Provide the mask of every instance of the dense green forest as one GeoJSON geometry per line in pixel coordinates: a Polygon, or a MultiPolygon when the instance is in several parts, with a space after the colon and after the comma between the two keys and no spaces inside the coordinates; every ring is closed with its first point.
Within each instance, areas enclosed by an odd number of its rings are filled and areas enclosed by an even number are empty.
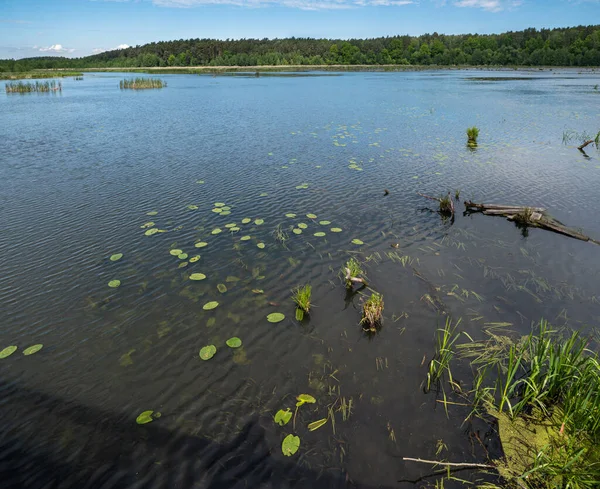
{"type": "Polygon", "coordinates": [[[600,25],[550,29],[529,29],[522,31],[488,35],[467,34],[459,35],[426,34],[418,37],[406,36],[343,40],[299,38],[275,39],[250,39],[230,40],[196,39],[159,42],[73,59],[58,57],[29,58],[20,60],[0,60],[0,70],[13,72],[53,68],[77,68],[201,66],[320,65],[344,64],[349,65],[399,64],[404,65],[501,65],[564,66],[600,66],[600,25]]]}

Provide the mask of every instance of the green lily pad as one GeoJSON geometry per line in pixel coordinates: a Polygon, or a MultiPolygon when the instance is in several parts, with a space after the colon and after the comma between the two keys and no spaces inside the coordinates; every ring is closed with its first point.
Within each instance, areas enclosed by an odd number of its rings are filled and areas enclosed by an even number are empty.
{"type": "Polygon", "coordinates": [[[318,232],[314,233],[314,236],[318,237],[322,237],[326,236],[326,233],[322,232],[318,232]]]}
{"type": "Polygon", "coordinates": [[[197,248],[202,248],[208,246],[208,243],[204,242],[199,242],[194,245],[197,248]]]}
{"type": "Polygon", "coordinates": [[[16,351],[18,347],[16,346],[9,346],[0,351],[0,359],[2,359],[6,358],[11,355],[16,351]]]}
{"type": "Polygon", "coordinates": [[[268,193],[262,192],[264,193],[262,193],[258,196],[263,197],[269,196],[268,195],[268,193]]]}
{"type": "Polygon", "coordinates": [[[190,210],[197,210],[198,208],[198,206],[196,205],[189,205],[186,207],[190,210]]]}
{"type": "Polygon", "coordinates": [[[197,180],[196,183],[199,184],[203,184],[206,182],[203,180],[197,180]]]}
{"type": "Polygon", "coordinates": [[[294,228],[292,231],[293,233],[298,235],[301,234],[302,234],[302,229],[294,228]]]}
{"type": "Polygon", "coordinates": [[[316,399],[312,396],[308,394],[301,394],[297,396],[297,402],[296,406],[299,407],[302,405],[307,403],[312,404],[316,403],[316,399]]]}
{"type": "Polygon", "coordinates": [[[281,426],[285,425],[290,421],[292,417],[292,413],[289,408],[284,411],[285,410],[280,410],[275,414],[274,419],[275,423],[276,423],[281,426]]]}
{"type": "Polygon", "coordinates": [[[217,213],[221,213],[223,212],[221,208],[214,208],[213,207],[212,212],[217,213]]]}
{"type": "Polygon", "coordinates": [[[145,214],[149,216],[154,216],[158,214],[158,212],[156,211],[150,211],[145,214]]]}
{"type": "Polygon", "coordinates": [[[215,205],[213,206],[218,207],[225,207],[226,205],[225,203],[217,202],[213,204],[215,205]]]}
{"type": "Polygon", "coordinates": [[[117,279],[115,279],[108,282],[108,286],[112,288],[116,288],[120,286],[121,285],[121,281],[117,279]]]}
{"type": "Polygon", "coordinates": [[[298,228],[303,229],[307,229],[308,227],[309,226],[305,223],[298,223],[297,226],[298,228]]]}
{"type": "Polygon", "coordinates": [[[144,224],[139,227],[143,229],[151,228],[155,226],[155,223],[153,222],[148,222],[144,224]]]}
{"type": "Polygon", "coordinates": [[[184,262],[179,263],[178,268],[184,268],[188,266],[189,264],[189,263],[184,261],[184,262]]]}
{"type": "Polygon", "coordinates": [[[240,228],[236,226],[237,227],[234,227],[230,228],[230,231],[233,232],[237,232],[241,230],[240,228]]]}
{"type": "Polygon", "coordinates": [[[285,217],[291,218],[295,218],[296,216],[296,214],[292,213],[289,213],[285,214],[285,217]]]}
{"type": "Polygon", "coordinates": [[[141,425],[149,423],[153,421],[153,416],[154,411],[150,410],[149,411],[145,411],[138,415],[136,419],[136,423],[141,425]]]}
{"type": "Polygon", "coordinates": [[[212,310],[218,307],[219,303],[216,301],[213,301],[206,303],[203,307],[204,310],[212,310]]]}
{"type": "Polygon", "coordinates": [[[257,247],[260,249],[264,249],[266,245],[264,243],[260,242],[258,244],[257,242],[257,247]]]}
{"type": "Polygon", "coordinates": [[[284,318],[285,320],[285,316],[284,314],[275,312],[276,313],[272,313],[267,316],[267,320],[272,323],[276,323],[281,322],[284,318]]]}
{"type": "Polygon", "coordinates": [[[300,445],[300,438],[291,434],[283,439],[282,446],[282,453],[286,456],[291,456],[295,454],[298,450],[300,445]]]}
{"type": "Polygon", "coordinates": [[[308,426],[309,431],[314,431],[318,429],[326,424],[328,420],[328,418],[323,418],[323,419],[310,423],[308,426]]]}
{"type": "Polygon", "coordinates": [[[306,217],[310,218],[311,219],[316,219],[317,217],[317,215],[310,213],[305,215],[307,216],[306,217]]]}
{"type": "Polygon", "coordinates": [[[173,249],[168,252],[173,256],[178,256],[183,253],[183,250],[179,249],[173,249]]]}
{"type": "Polygon", "coordinates": [[[222,232],[223,231],[219,228],[215,228],[211,233],[211,234],[216,235],[222,232]]]}
{"type": "Polygon", "coordinates": [[[332,232],[337,233],[342,232],[342,229],[340,228],[335,227],[330,229],[331,231],[332,232]]]}
{"type": "Polygon", "coordinates": [[[201,348],[201,349],[199,353],[200,358],[205,361],[210,359],[215,355],[216,351],[217,351],[215,346],[213,345],[208,345],[201,348]]]}
{"type": "Polygon", "coordinates": [[[23,351],[23,355],[28,356],[33,354],[39,351],[43,348],[43,345],[41,344],[35,344],[37,345],[33,345],[27,348],[23,351]]]}
{"type": "Polygon", "coordinates": [[[242,346],[242,342],[240,338],[236,337],[232,337],[226,341],[227,346],[228,346],[231,348],[238,348],[242,346]]]}
{"type": "Polygon", "coordinates": [[[225,284],[223,284],[221,283],[217,285],[217,288],[220,293],[226,293],[228,289],[227,288],[225,284]]]}
{"type": "Polygon", "coordinates": [[[231,214],[232,213],[228,210],[224,210],[219,214],[222,216],[226,216],[231,214]]]}
{"type": "Polygon", "coordinates": [[[240,280],[240,278],[233,276],[227,276],[226,281],[228,283],[234,283],[240,280]]]}
{"type": "Polygon", "coordinates": [[[365,243],[362,240],[358,239],[354,239],[353,238],[352,243],[358,245],[362,245],[365,243]]]}
{"type": "Polygon", "coordinates": [[[119,260],[123,257],[123,253],[117,253],[112,255],[111,255],[109,259],[114,262],[119,260]]]}
{"type": "Polygon", "coordinates": [[[188,254],[186,253],[182,253],[178,255],[178,258],[182,260],[184,260],[188,258],[188,254]]]}
{"type": "Polygon", "coordinates": [[[200,255],[197,255],[195,256],[191,258],[190,258],[189,262],[191,263],[195,263],[196,262],[201,258],[200,255]]]}
{"type": "Polygon", "coordinates": [[[206,275],[202,273],[194,273],[189,276],[190,280],[197,281],[204,280],[206,277],[206,275]]]}
{"type": "Polygon", "coordinates": [[[241,240],[242,241],[246,241],[251,239],[251,236],[244,236],[240,238],[241,240]]]}
{"type": "Polygon", "coordinates": [[[150,236],[155,234],[159,232],[160,231],[156,228],[152,228],[150,229],[149,229],[143,233],[147,236],[150,236]]]}
{"type": "Polygon", "coordinates": [[[319,221],[319,224],[322,225],[326,226],[331,224],[331,222],[326,220],[319,221]]]}
{"type": "Polygon", "coordinates": [[[262,225],[265,221],[262,219],[257,219],[253,222],[257,225],[262,225]]]}
{"type": "Polygon", "coordinates": [[[225,225],[225,228],[229,228],[229,229],[237,226],[236,225],[235,223],[229,223],[225,225]]]}
{"type": "Polygon", "coordinates": [[[251,222],[253,220],[249,218],[245,218],[243,219],[242,219],[241,223],[243,224],[247,224],[251,222]]]}

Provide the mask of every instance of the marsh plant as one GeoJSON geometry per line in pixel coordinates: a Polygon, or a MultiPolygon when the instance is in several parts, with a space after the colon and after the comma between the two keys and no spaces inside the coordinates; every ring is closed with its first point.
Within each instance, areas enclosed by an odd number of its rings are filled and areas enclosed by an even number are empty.
{"type": "Polygon", "coordinates": [[[167,86],[166,82],[162,80],[153,78],[134,78],[130,79],[125,79],[120,81],[120,89],[158,89],[163,88],[167,86]]]}
{"type": "Polygon", "coordinates": [[[32,93],[36,92],[40,93],[44,93],[62,91],[62,86],[61,82],[57,82],[53,80],[52,81],[40,82],[39,81],[33,82],[7,82],[5,85],[5,89],[6,93],[32,93]]]}
{"type": "Polygon", "coordinates": [[[383,321],[383,313],[384,305],[383,296],[377,292],[373,292],[369,298],[363,303],[362,310],[362,318],[360,323],[365,331],[376,332],[378,327],[380,327],[383,321]]]}
{"type": "Polygon", "coordinates": [[[461,191],[460,189],[456,189],[455,192],[455,200],[457,200],[457,202],[460,198],[461,191]]]}
{"type": "Polygon", "coordinates": [[[446,318],[445,327],[436,329],[436,351],[428,367],[426,391],[430,391],[432,384],[438,384],[444,375],[447,374],[450,384],[454,384],[450,367],[450,363],[454,357],[455,353],[453,348],[460,335],[456,333],[456,328],[461,322],[460,318],[454,326],[450,318],[446,318]]]}
{"type": "Polygon", "coordinates": [[[439,198],[440,206],[440,213],[443,214],[454,214],[454,205],[449,191],[446,196],[442,196],[439,198]]]}
{"type": "Polygon", "coordinates": [[[304,319],[305,314],[309,314],[311,305],[311,300],[312,288],[310,284],[306,284],[306,285],[295,288],[292,292],[292,299],[296,304],[297,307],[296,312],[296,318],[299,322],[304,319]]]}
{"type": "Polygon", "coordinates": [[[366,286],[366,275],[360,263],[354,258],[350,258],[345,264],[345,265],[340,272],[341,276],[343,276],[345,281],[346,288],[351,289],[354,283],[360,283],[366,286]]]}
{"type": "Polygon", "coordinates": [[[467,144],[472,147],[477,146],[477,139],[479,135],[479,129],[475,126],[466,129],[468,140],[467,144]]]}

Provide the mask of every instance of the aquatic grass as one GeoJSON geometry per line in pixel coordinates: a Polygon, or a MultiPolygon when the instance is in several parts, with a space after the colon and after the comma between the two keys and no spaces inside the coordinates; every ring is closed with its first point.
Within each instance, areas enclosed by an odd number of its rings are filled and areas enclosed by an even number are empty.
{"type": "Polygon", "coordinates": [[[451,318],[447,317],[444,327],[436,329],[436,350],[434,356],[429,364],[427,376],[427,384],[426,391],[430,390],[432,384],[437,384],[447,372],[449,382],[454,385],[450,364],[455,354],[453,349],[454,345],[460,336],[456,331],[457,326],[461,323],[461,318],[453,326],[451,318]]]}
{"type": "Polygon", "coordinates": [[[125,79],[120,81],[119,84],[120,89],[159,89],[167,87],[167,83],[162,80],[154,78],[145,78],[139,77],[137,78],[125,79]]]}
{"type": "Polygon", "coordinates": [[[362,318],[360,323],[365,331],[375,332],[381,325],[383,321],[383,312],[384,306],[383,295],[376,292],[373,292],[369,298],[363,303],[362,310],[362,318]]]}
{"type": "Polygon", "coordinates": [[[69,71],[29,71],[25,72],[0,72],[0,80],[4,79],[8,80],[31,79],[58,78],[74,77],[83,79],[83,73],[79,72],[69,71]]]}
{"type": "Polygon", "coordinates": [[[467,128],[466,132],[468,139],[468,145],[471,146],[476,146],[477,144],[477,139],[479,135],[479,130],[476,126],[472,126],[472,127],[467,128]]]}
{"type": "Polygon", "coordinates": [[[310,284],[306,284],[306,285],[295,288],[292,292],[292,300],[296,303],[297,307],[296,312],[296,319],[300,321],[303,319],[305,314],[309,314],[310,311],[311,301],[312,288],[310,284]]]}
{"type": "Polygon", "coordinates": [[[51,81],[41,82],[38,81],[34,82],[7,82],[5,85],[5,89],[6,93],[36,93],[62,92],[62,82],[51,81]]]}
{"type": "Polygon", "coordinates": [[[353,281],[352,279],[356,279],[361,281],[363,284],[366,277],[366,275],[359,261],[352,257],[345,264],[340,271],[340,275],[344,278],[346,286],[348,289],[352,288],[353,284],[356,280],[353,281]]]}
{"type": "Polygon", "coordinates": [[[278,224],[272,233],[275,240],[280,243],[283,247],[286,247],[286,242],[289,238],[289,236],[283,229],[282,225],[278,224]]]}

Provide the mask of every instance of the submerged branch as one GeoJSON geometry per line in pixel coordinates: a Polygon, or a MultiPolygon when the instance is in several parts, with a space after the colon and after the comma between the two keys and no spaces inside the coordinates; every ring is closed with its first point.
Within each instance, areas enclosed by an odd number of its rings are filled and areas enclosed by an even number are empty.
{"type": "Polygon", "coordinates": [[[594,140],[587,140],[577,148],[578,150],[583,151],[584,148],[590,144],[594,143],[594,140]]]}
{"type": "Polygon", "coordinates": [[[495,465],[472,463],[455,463],[436,461],[427,460],[407,457],[403,457],[403,461],[409,461],[434,465],[439,465],[451,467],[476,468],[496,469],[495,465]]]}

